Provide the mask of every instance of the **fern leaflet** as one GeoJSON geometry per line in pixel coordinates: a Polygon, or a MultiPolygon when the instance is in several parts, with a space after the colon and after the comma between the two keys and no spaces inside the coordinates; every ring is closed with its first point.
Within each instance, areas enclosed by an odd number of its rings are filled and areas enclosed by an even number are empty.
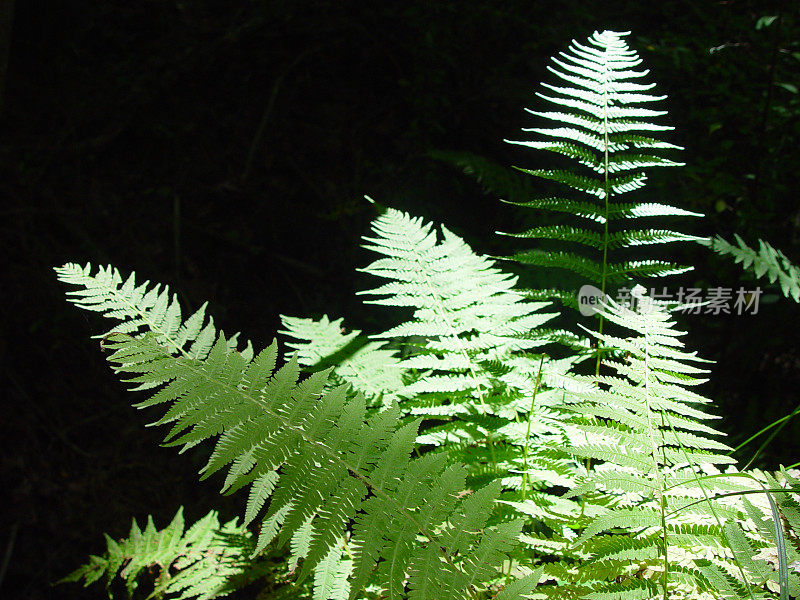
{"type": "Polygon", "coordinates": [[[145,529],[140,529],[134,518],[128,538],[115,540],[106,535],[107,551],[103,556],[91,556],[89,562],[57,583],[84,581],[85,587],[105,576],[107,589],[117,576],[123,579],[129,596],[138,588],[140,575],[153,569],[158,570],[150,596],[171,598],[178,600],[197,598],[202,600],[224,596],[269,572],[270,564],[248,560],[255,546],[251,532],[233,520],[221,526],[217,513],[213,510],[185,531],[182,507],[167,527],[160,531],[155,528],[152,517],[148,517],[145,529]]]}

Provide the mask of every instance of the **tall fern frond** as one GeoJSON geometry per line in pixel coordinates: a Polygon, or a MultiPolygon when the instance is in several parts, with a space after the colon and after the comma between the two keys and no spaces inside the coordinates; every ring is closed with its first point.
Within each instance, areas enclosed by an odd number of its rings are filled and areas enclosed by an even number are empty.
{"type": "Polygon", "coordinates": [[[787,298],[791,297],[796,302],[800,302],[800,267],[792,263],[784,253],[776,249],[768,243],[759,239],[759,247],[757,251],[749,247],[738,234],[734,234],[736,244],[731,244],[721,237],[710,238],[701,242],[720,255],[729,255],[733,257],[736,263],[741,263],[742,267],[753,272],[757,278],[766,276],[771,283],[778,282],[783,293],[787,298]]]}
{"type": "Polygon", "coordinates": [[[176,299],[166,299],[129,279],[124,281],[111,266],[93,276],[91,267],[69,264],[55,270],[61,280],[80,287],[70,297],[76,304],[121,320],[122,333],[112,329],[102,340],[114,369],[138,390],[153,390],[137,407],[167,404],[167,411],[157,424],[172,424],[166,443],[187,448],[216,437],[213,453],[202,471],[203,479],[227,467],[224,493],[251,486],[245,516],[246,525],[263,513],[255,553],[271,542],[288,543],[300,567],[301,581],[317,567],[326,568],[332,551],[346,538],[353,559],[350,594],[353,599],[369,582],[380,586],[387,598],[468,598],[497,577],[506,550],[512,546],[521,528],[518,521],[484,529],[500,487],[497,481],[464,500],[466,469],[460,464],[448,464],[445,455],[431,453],[412,459],[419,422],[398,426],[399,410],[394,406],[367,418],[364,395],[350,395],[344,385],[325,390],[330,371],[320,371],[301,381],[296,357],[277,370],[278,351],[276,342],[255,356],[249,344],[241,352],[197,313],[182,323],[176,299]],[[466,518],[471,524],[468,529],[459,526],[466,518]]]}
{"type": "Polygon", "coordinates": [[[640,276],[662,276],[684,272],[689,269],[661,259],[640,260],[635,257],[625,258],[624,251],[630,247],[698,239],[692,236],[669,230],[632,228],[631,219],[648,216],[700,216],[695,213],[662,204],[639,202],[619,203],[618,197],[644,187],[647,168],[678,166],[682,164],[661,156],[661,151],[681,148],[652,136],[673,129],[652,120],[667,113],[644,107],[665,97],[649,93],[654,85],[636,82],[649,72],[635,69],[642,61],[623,39],[627,33],[605,32],[592,34],[586,45],[573,40],[568,52],[560,53],[549,70],[561,80],[561,85],[542,84],[549,92],[536,95],[553,105],[552,111],[528,110],[531,114],[554,124],[522,130],[538,135],[540,141],[516,141],[512,143],[555,153],[577,163],[578,169],[519,169],[525,173],[565,185],[578,193],[578,200],[567,197],[548,197],[512,203],[523,207],[570,214],[578,218],[580,224],[544,226],[509,235],[538,240],[558,240],[570,243],[577,250],[552,252],[538,249],[522,252],[515,257],[523,263],[567,269],[606,292],[608,285],[618,285],[640,276]]]}
{"type": "Polygon", "coordinates": [[[440,240],[431,224],[391,208],[373,222],[371,237],[365,237],[365,247],[383,256],[362,271],[389,281],[380,287],[359,293],[371,296],[370,303],[413,310],[412,314],[401,324],[373,337],[410,340],[410,354],[398,362],[400,367],[417,376],[397,392],[404,399],[400,405],[414,415],[423,415],[429,422],[418,442],[455,450],[470,465],[507,478],[503,481],[515,488],[522,484],[522,475],[509,476],[509,471],[519,471],[522,446],[565,433],[556,407],[561,396],[544,386],[535,390],[537,379],[566,371],[569,361],[550,361],[541,356],[540,347],[550,341],[550,334],[541,327],[556,315],[548,310],[550,302],[533,302],[514,289],[516,278],[499,270],[490,259],[475,254],[463,240],[442,226],[440,240]]]}
{"type": "MultiPolygon", "coordinates": [[[[633,332],[627,339],[593,332],[605,347],[618,349],[621,357],[604,363],[608,373],[574,378],[586,384],[583,390],[570,393],[567,407],[573,414],[573,425],[583,433],[561,450],[576,458],[591,460],[593,465],[566,496],[581,499],[583,516],[569,524],[577,535],[558,532],[550,540],[569,560],[544,567],[559,586],[545,589],[547,595],[577,597],[633,596],[644,598],[703,597],[703,593],[744,599],[759,592],[739,556],[738,523],[744,516],[739,497],[730,495],[750,488],[734,476],[720,476],[719,467],[733,464],[728,446],[714,438],[720,434],[705,422],[712,418],[704,408],[710,401],[691,390],[706,371],[697,365],[703,360],[685,351],[668,313],[636,289],[640,305],[634,309],[609,302],[600,312],[610,321],[633,332]]],[[[533,548],[545,547],[548,540],[532,537],[527,540],[533,548]]],[[[529,502],[515,505],[524,512],[530,512],[529,502]]]]}

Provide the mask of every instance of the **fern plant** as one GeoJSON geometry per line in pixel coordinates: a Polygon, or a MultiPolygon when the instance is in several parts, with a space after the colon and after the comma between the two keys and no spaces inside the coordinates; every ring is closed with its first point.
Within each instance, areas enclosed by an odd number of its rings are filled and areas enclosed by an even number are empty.
{"type": "MultiPolygon", "coordinates": [[[[375,342],[357,341],[357,333],[342,334],[338,328],[342,320],[332,321],[325,317],[318,321],[283,317],[287,332],[301,341],[289,343],[306,364],[323,365],[335,360],[334,375],[340,376],[367,395],[386,387],[386,375],[402,382],[393,393],[406,417],[424,417],[426,425],[416,442],[444,450],[470,467],[471,485],[500,476],[507,488],[520,489],[534,462],[543,467],[544,457],[526,456],[524,450],[552,437],[561,440],[565,433],[558,411],[559,393],[540,384],[553,381],[570,366],[571,359],[556,361],[545,358],[537,349],[552,339],[553,331],[543,328],[555,315],[547,302],[532,302],[513,288],[517,278],[501,272],[490,259],[476,255],[460,238],[442,226],[440,240],[431,224],[390,208],[372,223],[372,236],[365,237],[365,247],[383,256],[362,270],[389,282],[360,294],[372,297],[368,302],[413,311],[403,323],[371,338],[401,343],[402,359],[375,342]],[[327,348],[324,357],[314,348],[327,348]]],[[[566,476],[565,468],[552,464],[538,470],[537,481],[544,482],[546,472],[560,481],[566,476]]]]}
{"type": "MultiPolygon", "coordinates": [[[[116,321],[100,339],[114,370],[145,397],[136,407],[166,406],[156,425],[171,425],[165,444],[186,449],[216,438],[202,477],[227,469],[222,488],[226,494],[249,487],[243,526],[207,520],[184,535],[180,520],[160,533],[152,526],[137,530],[67,578],[87,582],[119,573],[132,587],[144,565],[159,565],[158,594],[213,597],[232,588],[228,570],[216,580],[203,574],[226,565],[244,568],[268,549],[288,548],[288,570],[298,573],[298,596],[310,592],[315,600],[495,598],[501,600],[563,596],[569,598],[751,598],[798,592],[800,582],[788,567],[800,558],[797,549],[798,499],[792,475],[740,473],[707,422],[706,399],[688,388],[700,382],[700,359],[684,350],[668,314],[640,293],[637,310],[609,303],[599,315],[633,333],[627,338],[594,332],[595,341],[617,352],[593,377],[572,374],[578,355],[555,360],[546,355],[546,344],[567,334],[546,329],[554,315],[552,305],[515,288],[516,280],[449,231],[390,208],[374,221],[365,246],[381,256],[364,270],[385,283],[364,293],[370,302],[409,311],[402,323],[372,337],[344,331],[341,320],[282,317],[289,352],[281,358],[276,341],[262,351],[216,329],[204,306],[184,320],[178,300],[164,287],[122,278],[115,269],[68,264],[56,270],[76,305],[116,321]],[[238,536],[221,562],[182,559],[197,548],[219,548],[222,530],[238,536]],[[245,529],[258,521],[258,536],[245,529]],[[791,527],[784,537],[781,518],[791,527]]],[[[645,167],[678,165],[656,153],[674,147],[649,135],[669,128],[649,122],[661,113],[640,106],[657,98],[633,80],[646,74],[619,33],[595,33],[587,46],[575,42],[553,70],[566,86],[549,86],[559,110],[533,113],[560,126],[534,130],[549,141],[519,143],[574,159],[587,171],[543,170],[525,172],[565,184],[586,196],[582,199],[552,198],[522,201],[525,206],[570,214],[586,221],[583,228],[561,225],[534,228],[520,237],[577,243],[594,251],[594,256],[536,250],[518,257],[534,265],[564,267],[602,289],[637,277],[677,273],[684,269],[667,261],[611,256],[612,251],[693,238],[667,229],[631,229],[630,218],[695,214],[656,203],[616,203],[618,195],[643,187],[645,167]]]]}
{"type": "Polygon", "coordinates": [[[183,322],[179,304],[166,288],[136,283],[133,275],[124,280],[111,266],[93,273],[91,267],[69,264],[56,270],[61,281],[79,287],[69,294],[76,305],[122,322],[101,338],[116,372],[124,375],[136,390],[151,390],[150,397],[136,405],[141,408],[167,403],[168,410],[157,424],[172,424],[166,443],[187,449],[215,436],[220,436],[203,471],[204,478],[228,466],[223,492],[250,487],[244,523],[255,521],[269,499],[254,552],[258,553],[274,540],[290,544],[294,561],[301,561],[300,579],[319,569],[336,571],[353,568],[349,586],[341,586],[336,595],[355,597],[369,582],[381,587],[388,598],[399,598],[407,592],[411,598],[466,598],[492,582],[519,530],[520,522],[508,522],[483,530],[499,488],[496,482],[464,497],[466,472],[462,465],[447,463],[443,455],[430,454],[411,459],[419,422],[399,426],[396,406],[367,418],[364,395],[350,395],[344,385],[323,391],[330,371],[320,371],[301,381],[296,358],[276,370],[278,354],[276,342],[256,355],[249,342],[242,347],[214,328],[203,307],[183,322]],[[345,541],[353,566],[342,567],[341,552],[345,541]]]}
{"type": "MultiPolygon", "coordinates": [[[[714,438],[721,435],[706,423],[708,400],[690,389],[703,381],[696,377],[707,372],[695,365],[703,360],[683,350],[669,313],[637,288],[639,306],[634,309],[610,301],[600,310],[606,319],[633,332],[627,339],[594,332],[603,344],[624,353],[625,358],[605,361],[606,374],[574,377],[585,384],[584,391],[571,393],[566,405],[573,414],[571,421],[582,434],[573,445],[558,450],[571,456],[591,460],[594,465],[565,496],[580,499],[580,512],[551,514],[533,501],[512,504],[523,513],[566,524],[560,529],[550,528],[549,535],[524,535],[524,539],[534,551],[555,555],[559,560],[545,565],[545,578],[557,583],[539,588],[548,597],[702,598],[707,597],[742,598],[763,597],[766,583],[778,584],[778,572],[770,565],[752,559],[755,547],[775,548],[776,528],[767,526],[763,513],[741,495],[765,490],[734,469],[722,474],[720,466],[735,464],[728,446],[714,438]],[[751,543],[742,527],[761,533],[751,543]]],[[[786,581],[790,593],[797,594],[800,582],[795,573],[786,581]]],[[[771,491],[782,491],[773,479],[771,491]]],[[[788,498],[783,501],[790,507],[796,500],[788,498]]]]}

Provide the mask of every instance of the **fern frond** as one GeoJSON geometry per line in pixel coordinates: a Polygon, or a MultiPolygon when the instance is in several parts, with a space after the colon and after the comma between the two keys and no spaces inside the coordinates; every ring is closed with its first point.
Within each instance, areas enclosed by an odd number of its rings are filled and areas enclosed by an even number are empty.
{"type": "Polygon", "coordinates": [[[567,335],[541,329],[556,314],[545,311],[552,305],[548,302],[534,302],[513,288],[517,279],[500,271],[493,262],[474,253],[463,241],[444,227],[439,240],[431,224],[390,209],[375,221],[367,248],[384,255],[362,271],[390,280],[382,286],[363,293],[375,297],[370,303],[413,309],[412,318],[374,337],[413,339],[409,354],[399,363],[413,378],[399,391],[402,408],[429,421],[417,442],[443,448],[455,459],[467,463],[474,483],[500,476],[505,487],[527,493],[528,485],[544,485],[529,481],[532,473],[526,466],[522,449],[566,434],[557,407],[562,397],[539,390],[535,382],[542,377],[552,377],[564,371],[572,361],[560,362],[543,358],[538,352],[557,335],[567,335]]]}
{"type": "Polygon", "coordinates": [[[581,499],[582,514],[593,514],[571,546],[588,557],[575,574],[568,563],[548,569],[564,578],[557,590],[571,596],[628,594],[667,597],[704,594],[718,585],[741,599],[765,584],[767,570],[740,557],[755,547],[737,529],[745,511],[736,495],[749,487],[732,476],[707,477],[719,473],[717,466],[734,464],[727,445],[709,435],[720,435],[704,422],[710,419],[703,406],[709,401],[689,389],[706,371],[697,364],[705,362],[684,350],[668,313],[655,302],[647,302],[641,287],[633,291],[641,303],[636,310],[610,302],[601,310],[605,319],[632,332],[627,339],[600,333],[591,334],[605,346],[625,353],[625,358],[603,362],[610,374],[571,377],[584,386],[569,393],[570,399],[561,408],[573,413],[572,423],[581,434],[571,438],[571,444],[560,449],[570,455],[591,460],[593,468],[580,477],[566,496],[581,499]]]}
{"type": "Polygon", "coordinates": [[[349,579],[353,566],[354,561],[344,558],[344,549],[343,542],[333,546],[326,557],[322,560],[315,570],[314,579],[314,598],[323,598],[333,600],[347,600],[350,596],[350,586],[349,579]]]}
{"type": "Polygon", "coordinates": [[[519,252],[513,255],[513,259],[522,264],[552,268],[562,268],[572,271],[586,280],[601,285],[603,280],[603,269],[601,263],[586,257],[571,252],[557,251],[545,251],[533,249],[519,252]]]}
{"type": "Polygon", "coordinates": [[[653,110],[643,105],[665,99],[649,92],[654,85],[636,82],[649,72],[635,69],[642,62],[623,40],[626,33],[594,32],[586,45],[573,40],[567,52],[560,53],[549,70],[561,81],[561,85],[542,84],[550,93],[536,95],[555,107],[551,110],[527,110],[530,114],[547,122],[549,126],[526,128],[522,130],[536,135],[540,140],[509,142],[531,148],[553,152],[575,161],[577,169],[519,169],[529,174],[565,185],[579,194],[579,199],[536,198],[519,204],[526,207],[570,213],[592,222],[589,227],[576,229],[566,225],[555,227],[542,226],[516,236],[538,239],[560,239],[589,246],[589,252],[545,252],[538,248],[518,253],[511,258],[527,264],[571,271],[582,280],[588,280],[605,293],[607,286],[630,282],[637,276],[659,277],[689,270],[675,266],[628,258],[622,261],[612,253],[635,246],[647,246],[669,242],[694,240],[698,238],[672,231],[632,227],[631,219],[652,216],[696,216],[691,212],[655,203],[631,202],[620,204],[619,197],[645,186],[647,169],[655,167],[674,167],[683,164],[660,155],[660,150],[681,148],[652,137],[673,127],[653,122],[653,118],[665,115],[665,111],[653,110]]]}
{"type": "Polygon", "coordinates": [[[750,270],[759,278],[766,276],[772,284],[778,281],[784,296],[792,298],[795,302],[800,302],[800,268],[792,263],[784,253],[762,240],[759,240],[759,251],[750,248],[738,234],[734,234],[736,244],[731,244],[719,236],[715,238],[709,238],[703,243],[719,254],[732,256],[736,263],[741,263],[743,268],[750,270]]]}
{"type": "Polygon", "coordinates": [[[619,263],[611,263],[607,266],[606,273],[606,280],[613,283],[618,283],[629,282],[632,277],[660,277],[684,273],[692,269],[692,267],[688,267],[665,261],[654,259],[649,260],[642,260],[626,261],[619,263]]]}
{"type": "MultiPolygon", "coordinates": [[[[360,293],[379,297],[368,301],[375,304],[414,308],[414,314],[410,320],[375,337],[386,338],[418,336],[426,341],[421,352],[401,362],[401,366],[419,370],[432,369],[453,381],[463,376],[465,383],[457,383],[454,389],[464,389],[464,384],[478,391],[490,386],[480,365],[485,361],[500,359],[516,351],[536,349],[543,342],[535,334],[536,329],[554,317],[554,313],[539,312],[549,304],[529,301],[513,289],[516,279],[499,271],[489,260],[474,254],[462,240],[443,227],[443,240],[438,244],[432,226],[398,211],[389,210],[372,225],[377,237],[365,238],[371,244],[364,246],[384,255],[362,271],[391,280],[380,287],[360,293]]],[[[421,384],[416,382],[415,393],[421,392],[421,384]]]]}
{"type": "Polygon", "coordinates": [[[182,506],[169,525],[161,531],[156,529],[152,517],[148,516],[146,527],[142,531],[134,518],[128,538],[116,540],[106,535],[107,551],[101,556],[91,556],[89,562],[58,582],[83,582],[87,586],[105,576],[107,589],[117,576],[124,581],[129,597],[139,587],[141,574],[156,572],[151,595],[181,600],[193,598],[206,599],[221,597],[266,574],[270,566],[248,559],[256,544],[252,535],[243,525],[237,525],[236,519],[221,525],[217,513],[213,510],[185,531],[182,506]]]}
{"type": "MultiPolygon", "coordinates": [[[[348,394],[347,385],[325,390],[330,371],[320,371],[301,381],[296,356],[276,370],[278,353],[276,342],[256,355],[237,351],[223,333],[216,333],[212,348],[201,357],[191,351],[198,335],[182,335],[184,325],[174,319],[153,331],[148,324],[164,322],[155,317],[166,309],[156,302],[130,303],[131,290],[143,290],[140,299],[148,296],[144,285],[137,288],[130,278],[124,285],[113,268],[101,269],[96,279],[90,276],[91,269],[68,265],[56,271],[67,282],[82,284],[92,294],[92,307],[131,306],[123,316],[123,334],[113,330],[103,338],[115,371],[139,389],[157,390],[144,405],[165,404],[170,408],[158,422],[173,424],[166,441],[186,448],[217,436],[213,452],[202,472],[204,478],[228,467],[222,490],[230,492],[250,484],[247,516],[254,519],[268,499],[254,553],[258,553],[275,539],[281,544],[293,539],[292,550],[297,558],[302,557],[301,581],[323,562],[348,530],[353,561],[352,597],[369,582],[378,583],[392,599],[404,593],[406,574],[420,567],[428,578],[447,583],[444,598],[464,598],[487,582],[470,577],[471,553],[490,543],[502,547],[513,542],[513,532],[501,526],[470,535],[470,551],[462,554],[442,540],[439,532],[464,509],[459,496],[466,486],[464,466],[446,464],[444,455],[429,454],[411,459],[419,421],[398,427],[399,411],[394,406],[367,418],[365,396],[348,394]],[[127,324],[130,316],[138,320],[136,331],[127,324]]],[[[495,485],[477,510],[489,514],[498,489],[495,485]]],[[[488,554],[493,560],[478,575],[498,572],[500,551],[488,554]]],[[[120,314],[110,309],[103,312],[111,318],[120,314]]],[[[77,303],[85,302],[85,295],[77,293],[77,303]]]]}
{"type": "Polygon", "coordinates": [[[385,343],[369,341],[358,329],[345,334],[341,319],[332,321],[325,315],[319,320],[280,316],[285,329],[278,332],[299,340],[287,342],[287,346],[294,349],[299,364],[313,371],[332,367],[331,380],[335,383],[347,383],[373,403],[387,407],[399,399],[395,392],[403,386],[403,370],[400,366],[396,351],[385,348],[385,343]]]}

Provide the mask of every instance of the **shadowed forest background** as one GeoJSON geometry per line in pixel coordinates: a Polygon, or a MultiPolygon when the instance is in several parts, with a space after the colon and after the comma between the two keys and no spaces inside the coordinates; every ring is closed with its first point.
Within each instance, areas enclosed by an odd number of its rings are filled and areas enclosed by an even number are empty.
{"type": "MultiPolygon", "coordinates": [[[[351,328],[379,331],[385,315],[352,295],[367,285],[355,270],[371,260],[358,243],[375,211],[362,196],[446,224],[482,254],[507,255],[525,244],[493,232],[522,230],[541,216],[504,204],[463,171],[431,156],[438,151],[472,152],[501,166],[537,167],[548,157],[502,141],[521,138],[520,128],[535,126],[522,107],[533,107],[550,56],[599,29],[634,32],[627,42],[642,56],[676,131],[665,137],[687,149],[677,157],[688,166],[652,174],[646,193],[656,200],[705,214],[706,218],[682,221],[681,230],[702,235],[739,233],[752,246],[760,236],[800,263],[800,197],[795,183],[800,165],[800,23],[797,2],[721,1],[620,2],[481,0],[459,2],[217,1],[21,1],[0,1],[0,199],[3,329],[0,346],[6,402],[0,424],[3,448],[0,458],[0,554],[10,557],[0,593],[4,598],[101,598],[103,587],[47,586],[104,548],[101,534],[126,535],[131,519],[152,513],[162,527],[183,503],[190,521],[217,507],[228,520],[244,499],[218,496],[219,481],[196,482],[205,451],[180,456],[157,445],[163,432],[143,428],[155,414],[133,411],[125,391],[107,367],[95,339],[105,325],[66,305],[51,268],[68,261],[112,264],[143,279],[169,283],[188,310],[208,300],[219,327],[269,344],[279,327],[278,315],[343,317],[351,328]]],[[[766,291],[757,315],[684,316],[689,348],[716,362],[704,393],[714,399],[733,446],[800,403],[800,308],[761,280],[766,291]]],[[[663,249],[697,270],[670,282],[670,286],[756,286],[738,267],[700,247],[674,244],[663,249]]],[[[754,464],[771,468],[800,461],[800,424],[791,421],[754,464]]],[[[741,450],[748,460],[757,444],[741,450]]]]}

